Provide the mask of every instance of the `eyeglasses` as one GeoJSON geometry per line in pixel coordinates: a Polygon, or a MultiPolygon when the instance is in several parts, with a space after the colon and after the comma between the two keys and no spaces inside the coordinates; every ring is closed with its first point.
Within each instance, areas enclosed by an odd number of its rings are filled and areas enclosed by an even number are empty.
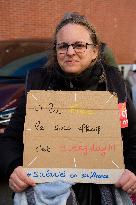
{"type": "Polygon", "coordinates": [[[76,53],[77,54],[81,54],[85,52],[88,47],[88,45],[95,45],[93,44],[86,43],[80,42],[76,42],[72,44],[64,43],[56,44],[56,49],[59,55],[60,54],[66,54],[66,53],[68,50],[71,45],[76,53]]]}

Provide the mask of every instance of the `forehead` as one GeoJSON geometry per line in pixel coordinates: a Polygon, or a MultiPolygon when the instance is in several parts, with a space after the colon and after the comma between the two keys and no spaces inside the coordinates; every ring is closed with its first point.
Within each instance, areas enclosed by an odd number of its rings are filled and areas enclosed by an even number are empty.
{"type": "Polygon", "coordinates": [[[72,43],[78,41],[89,42],[91,41],[89,32],[84,26],[75,24],[68,24],[64,26],[58,31],[58,32],[56,36],[57,43],[65,42],[70,43],[72,43]]]}

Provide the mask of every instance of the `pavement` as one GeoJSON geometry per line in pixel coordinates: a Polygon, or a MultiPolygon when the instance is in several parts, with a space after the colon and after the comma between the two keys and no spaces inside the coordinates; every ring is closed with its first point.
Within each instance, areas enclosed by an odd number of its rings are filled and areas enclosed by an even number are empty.
{"type": "Polygon", "coordinates": [[[8,182],[4,180],[0,179],[0,205],[13,205],[12,200],[12,192],[9,188],[8,186],[8,182]]]}

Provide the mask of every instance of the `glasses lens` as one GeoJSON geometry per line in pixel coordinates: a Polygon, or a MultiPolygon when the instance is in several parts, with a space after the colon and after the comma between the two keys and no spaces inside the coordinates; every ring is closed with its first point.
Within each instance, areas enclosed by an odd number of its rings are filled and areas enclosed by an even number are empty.
{"type": "Polygon", "coordinates": [[[74,49],[76,53],[81,53],[85,52],[86,48],[86,44],[80,43],[75,43],[73,46],[74,49]]]}
{"type": "Polygon", "coordinates": [[[68,46],[68,44],[66,43],[62,43],[64,44],[57,44],[56,46],[56,50],[59,51],[57,52],[61,54],[66,53],[68,46]]]}

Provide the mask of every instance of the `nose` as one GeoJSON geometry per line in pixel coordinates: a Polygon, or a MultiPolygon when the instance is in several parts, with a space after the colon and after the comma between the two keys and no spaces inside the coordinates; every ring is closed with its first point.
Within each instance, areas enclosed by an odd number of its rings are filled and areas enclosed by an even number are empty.
{"type": "Polygon", "coordinates": [[[75,50],[74,50],[72,45],[69,45],[68,49],[67,50],[67,55],[74,55],[75,54],[75,50]]]}

